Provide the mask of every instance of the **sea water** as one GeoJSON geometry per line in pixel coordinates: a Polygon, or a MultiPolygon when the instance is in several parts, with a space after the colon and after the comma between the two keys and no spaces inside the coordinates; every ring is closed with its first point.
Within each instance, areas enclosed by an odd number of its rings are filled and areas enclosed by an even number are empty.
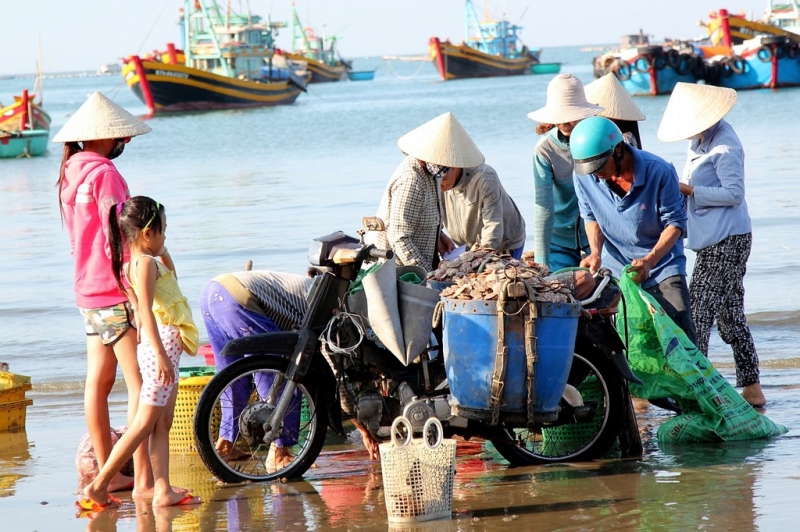
{"type": "MultiPolygon", "coordinates": [[[[312,85],[293,105],[271,108],[192,113],[148,119],[153,132],[133,139],[116,163],[134,195],[149,195],[165,205],[168,218],[167,242],[184,292],[205,340],[198,300],[205,283],[218,274],[242,269],[250,259],[254,268],[303,273],[307,265],[306,252],[312,238],[340,230],[355,235],[363,216],[374,214],[387,181],[403,157],[395,142],[401,135],[442,113],[452,111],[485,155],[525,217],[529,231],[526,249],[531,249],[533,220],[532,151],[538,138],[526,114],[544,105],[550,75],[441,82],[431,64],[393,62],[390,66],[377,57],[358,60],[358,68],[379,67],[374,81],[312,85]]],[[[0,361],[9,363],[12,371],[33,377],[35,404],[28,410],[29,427],[68,416],[81,426],[82,391],[85,374],[85,340],[72,289],[72,265],[67,234],[61,223],[55,186],[61,158],[61,144],[51,143],[46,156],[0,162],[0,361]]],[[[762,380],[770,404],[769,417],[793,429],[783,440],[742,456],[779,462],[758,477],[762,483],[781,472],[784,463],[796,471],[800,452],[792,442],[800,415],[793,392],[800,383],[800,359],[796,351],[800,284],[793,276],[800,261],[797,126],[800,121],[800,89],[742,91],[727,118],[742,140],[746,155],[746,196],[753,223],[754,243],[745,281],[747,314],[761,360],[762,380]]],[[[44,107],[51,114],[53,135],[92,92],[99,90],[136,115],[147,111],[119,77],[89,76],[45,80],[44,107]]],[[[644,148],[672,161],[680,172],[685,160],[686,143],[661,143],[655,135],[668,98],[662,96],[635,100],[648,119],[640,124],[644,148]]],[[[592,80],[591,54],[574,47],[546,50],[544,60],[563,62],[562,72],[571,72],[587,83],[592,80]]],[[[730,350],[713,334],[709,357],[728,379],[735,380],[730,350]]],[[[0,103],[32,85],[33,79],[0,79],[0,103]]],[[[658,450],[650,433],[649,451],[656,453],[658,465],[681,463],[680,455],[658,450]]],[[[116,421],[122,421],[125,393],[117,387],[111,409],[116,421]]],[[[202,360],[184,357],[183,366],[202,364],[202,360]]]]}

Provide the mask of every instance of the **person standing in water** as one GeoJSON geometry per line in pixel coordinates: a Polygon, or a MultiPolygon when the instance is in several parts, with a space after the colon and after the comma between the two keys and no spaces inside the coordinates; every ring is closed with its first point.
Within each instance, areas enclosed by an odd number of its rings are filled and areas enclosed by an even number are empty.
{"type": "MultiPolygon", "coordinates": [[[[134,324],[135,296],[131,290],[120,290],[112,273],[108,223],[108,207],[130,198],[128,184],[111,161],[121,154],[132,137],[148,133],[151,128],[100,93],[96,91],[71,117],[52,140],[65,143],[57,185],[62,221],[68,232],[74,261],[74,288],[77,305],[83,318],[87,353],[87,374],[84,393],[84,414],[99,467],[103,467],[112,449],[108,397],[116,379],[117,363],[121,367],[128,393],[127,423],[131,423],[138,404],[141,379],[136,359],[137,333],[134,324]]],[[[153,482],[147,447],[145,443],[134,455],[135,482],[119,474],[109,482],[109,492],[134,489],[134,495],[146,495],[152,492],[153,482]]]]}
{"type": "Polygon", "coordinates": [[[745,197],[745,176],[743,147],[732,126],[723,119],[732,108],[737,98],[736,90],[712,86],[678,83],[670,98],[657,133],[659,139],[666,142],[688,140],[687,158],[681,178],[680,191],[685,197],[688,218],[687,247],[698,252],[689,287],[692,312],[697,330],[697,347],[707,356],[712,325],[717,321],[719,336],[732,348],[736,367],[737,386],[743,387],[742,396],[755,407],[765,407],[766,401],[760,382],[759,360],[744,311],[744,277],[752,243],[752,226],[745,197]]]}

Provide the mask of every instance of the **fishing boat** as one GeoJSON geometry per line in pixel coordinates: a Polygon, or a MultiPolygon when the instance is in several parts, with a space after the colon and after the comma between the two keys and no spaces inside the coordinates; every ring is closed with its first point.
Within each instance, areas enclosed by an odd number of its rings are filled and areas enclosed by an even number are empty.
{"type": "Polygon", "coordinates": [[[301,22],[294,3],[292,1],[292,51],[282,51],[278,52],[295,68],[304,67],[310,74],[309,83],[333,82],[341,80],[349,69],[351,65],[340,57],[336,48],[337,37],[317,34],[311,26],[304,26],[301,22]]]}
{"type": "Polygon", "coordinates": [[[37,97],[29,93],[27,89],[22,91],[21,96],[14,96],[14,103],[0,109],[0,158],[14,158],[38,156],[42,155],[46,152],[49,139],[50,125],[50,117],[41,106],[41,88],[38,86],[37,97]]]}
{"type": "Polygon", "coordinates": [[[703,74],[704,64],[702,52],[696,45],[687,41],[676,41],[660,44],[651,44],[648,36],[641,31],[637,34],[623,35],[619,49],[607,52],[593,59],[594,78],[599,78],[610,72],[614,73],[628,93],[635,96],[653,96],[671,93],[678,82],[696,83],[703,74]]]}
{"type": "Polygon", "coordinates": [[[437,36],[429,40],[429,54],[443,81],[467,78],[509,76],[531,74],[530,66],[539,63],[540,50],[531,50],[523,44],[518,34],[522,27],[511,23],[504,18],[499,20],[489,18],[487,13],[481,22],[471,0],[466,0],[465,6],[466,35],[462,44],[452,44],[449,40],[441,41],[437,36]]]}
{"type": "Polygon", "coordinates": [[[705,79],[706,83],[741,90],[800,86],[800,33],[800,11],[797,0],[791,0],[788,4],[784,2],[780,5],[770,1],[763,21],[751,21],[740,15],[732,15],[726,10],[722,9],[711,15],[709,23],[705,24],[711,40],[720,52],[708,58],[705,79]]]}
{"type": "Polygon", "coordinates": [[[273,67],[274,47],[273,31],[280,27],[285,27],[285,23],[272,23],[250,13],[236,14],[227,9],[221,10],[215,0],[185,0],[181,14],[185,49],[181,50],[169,43],[165,52],[144,56],[133,55],[125,59],[122,74],[127,84],[146,106],[151,114],[168,112],[257,107],[292,104],[306,88],[305,81],[293,73],[279,72],[273,67]]]}

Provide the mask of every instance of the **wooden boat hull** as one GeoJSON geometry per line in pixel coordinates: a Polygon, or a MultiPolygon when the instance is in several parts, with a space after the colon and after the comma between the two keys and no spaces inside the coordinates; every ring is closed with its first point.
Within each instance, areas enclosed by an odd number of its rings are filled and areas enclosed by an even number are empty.
{"type": "Polygon", "coordinates": [[[47,149],[49,138],[49,129],[35,129],[22,131],[17,133],[8,135],[0,133],[0,158],[14,158],[38,156],[43,155],[47,149]]]}
{"type": "MultiPolygon", "coordinates": [[[[22,98],[15,97],[15,102],[7,106],[0,109],[0,131],[15,132],[25,129],[22,123],[25,112],[25,108],[22,102],[22,98]]],[[[30,110],[29,120],[33,129],[49,129],[51,120],[49,115],[37,104],[33,102],[32,97],[29,102],[30,110]]]]}
{"type": "Polygon", "coordinates": [[[144,60],[134,55],[123,67],[122,75],[129,87],[147,106],[151,113],[158,113],[287,105],[293,103],[304,88],[299,87],[291,80],[264,82],[234,79],[183,65],[144,60]]]}
{"type": "Polygon", "coordinates": [[[442,80],[447,80],[471,78],[513,76],[530,74],[531,65],[538,63],[538,59],[533,55],[510,59],[499,56],[490,55],[473,49],[464,44],[454,45],[448,42],[442,42],[434,36],[429,43],[429,52],[434,65],[439,72],[442,80]]]}
{"type": "Polygon", "coordinates": [[[285,53],[286,58],[293,61],[306,63],[306,69],[311,75],[309,83],[335,82],[341,80],[345,74],[346,70],[344,64],[339,64],[332,66],[320,61],[306,57],[300,54],[292,53],[285,53]]]}

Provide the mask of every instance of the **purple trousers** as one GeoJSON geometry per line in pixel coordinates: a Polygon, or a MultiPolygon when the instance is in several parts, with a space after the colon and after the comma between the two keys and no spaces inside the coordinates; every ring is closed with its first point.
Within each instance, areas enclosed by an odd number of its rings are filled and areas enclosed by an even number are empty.
{"type": "MultiPolygon", "coordinates": [[[[220,352],[229,341],[245,336],[270,332],[279,332],[279,327],[268,316],[250,311],[237,302],[224,287],[214,280],[207,284],[202,293],[200,304],[204,323],[214,355],[217,372],[248,355],[239,356],[219,357],[220,352]]],[[[266,398],[275,376],[261,373],[256,375],[250,382],[243,378],[238,380],[226,389],[221,398],[221,418],[220,437],[234,443],[239,433],[238,420],[255,387],[262,399],[266,398]]],[[[280,436],[275,442],[278,447],[291,446],[296,444],[299,430],[301,402],[299,392],[295,390],[294,397],[288,407],[280,436]]]]}

